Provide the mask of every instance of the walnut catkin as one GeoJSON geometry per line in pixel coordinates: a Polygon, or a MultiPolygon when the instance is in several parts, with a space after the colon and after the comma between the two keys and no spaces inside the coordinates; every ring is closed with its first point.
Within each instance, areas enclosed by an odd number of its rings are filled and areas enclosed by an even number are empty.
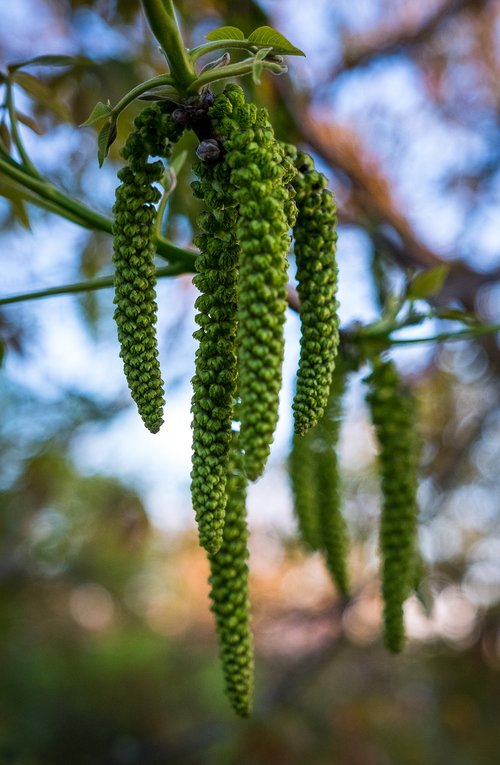
{"type": "Polygon", "coordinates": [[[418,510],[417,497],[417,475],[418,441],[415,432],[415,420],[416,408],[413,396],[402,388],[401,381],[395,366],[391,360],[377,359],[373,364],[373,372],[365,379],[369,386],[367,398],[379,446],[379,465],[383,503],[380,530],[380,547],[382,562],[382,592],[384,603],[384,636],[387,647],[394,652],[402,651],[405,638],[403,614],[403,605],[413,585],[415,569],[415,556],[418,510]]]}
{"type": "Polygon", "coordinates": [[[169,114],[156,104],[140,113],[121,153],[128,164],[117,173],[121,182],[116,191],[116,198],[113,210],[115,217],[113,225],[115,278],[115,317],[125,374],[132,397],[147,428],[156,434],[163,421],[164,392],[159,363],[155,324],[157,311],[155,287],[156,279],[154,262],[155,246],[154,242],[155,204],[160,199],[160,191],[153,185],[161,179],[164,169],[161,161],[148,162],[149,155],[169,158],[173,141],[177,139],[182,131],[173,123],[169,114]]]}
{"type": "Polygon", "coordinates": [[[333,195],[326,187],[327,181],[324,175],[315,170],[313,160],[302,152],[298,152],[295,162],[298,172],[293,182],[298,213],[293,233],[297,270],[297,289],[300,300],[301,339],[296,391],[293,403],[295,429],[298,434],[304,433],[318,421],[324,410],[328,399],[339,341],[337,308],[336,211],[333,195]]]}

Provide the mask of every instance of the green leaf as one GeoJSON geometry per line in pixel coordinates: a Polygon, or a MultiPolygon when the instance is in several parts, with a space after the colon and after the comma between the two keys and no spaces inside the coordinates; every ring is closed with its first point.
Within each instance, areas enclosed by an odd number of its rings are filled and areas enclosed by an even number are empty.
{"type": "Polygon", "coordinates": [[[92,60],[84,57],[75,57],[67,55],[41,55],[33,58],[11,64],[7,67],[10,72],[14,72],[26,66],[51,66],[55,67],[78,66],[87,66],[95,64],[92,60]]]}
{"type": "Polygon", "coordinates": [[[449,266],[441,265],[417,274],[409,283],[406,296],[411,299],[425,299],[435,294],[441,290],[449,272],[449,266]]]}
{"type": "Polygon", "coordinates": [[[272,47],[272,53],[288,55],[298,55],[305,56],[304,52],[297,48],[286,38],[280,33],[268,26],[262,26],[253,31],[248,38],[248,42],[255,45],[262,45],[272,47]]]}
{"type": "Polygon", "coordinates": [[[81,126],[89,126],[103,119],[108,119],[112,112],[112,107],[110,103],[105,104],[99,101],[94,107],[91,113],[87,119],[83,122],[81,126]]]}
{"type": "Polygon", "coordinates": [[[107,156],[110,147],[114,141],[117,135],[116,124],[115,120],[109,120],[101,129],[98,136],[98,158],[99,166],[102,167],[104,161],[107,156]]]}
{"type": "Polygon", "coordinates": [[[208,33],[205,37],[208,41],[227,40],[235,40],[237,41],[245,39],[245,35],[239,28],[232,26],[222,26],[208,33]]]}
{"type": "Polygon", "coordinates": [[[252,66],[252,74],[253,82],[257,85],[259,85],[261,81],[260,78],[262,73],[263,67],[262,62],[270,52],[273,48],[268,47],[266,48],[262,48],[255,54],[252,66]]]}

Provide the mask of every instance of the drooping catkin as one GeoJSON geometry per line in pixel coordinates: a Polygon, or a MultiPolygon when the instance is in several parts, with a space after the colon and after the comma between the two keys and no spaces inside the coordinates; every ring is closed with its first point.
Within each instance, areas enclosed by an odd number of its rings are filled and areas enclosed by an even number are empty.
{"type": "Polygon", "coordinates": [[[347,528],[341,508],[341,492],[337,450],[341,424],[343,397],[346,383],[347,367],[343,364],[338,364],[334,372],[330,393],[324,414],[313,431],[317,457],[316,468],[317,472],[320,545],[325,557],[326,564],[334,582],[342,594],[346,595],[348,591],[347,556],[348,549],[347,528]]]}
{"type": "Polygon", "coordinates": [[[315,428],[302,435],[294,433],[288,464],[294,511],[301,540],[306,548],[310,550],[317,550],[321,548],[318,503],[317,466],[317,454],[313,447],[315,428]]]}
{"type": "Polygon", "coordinates": [[[366,378],[369,388],[367,398],[379,446],[379,467],[383,500],[380,533],[380,549],[382,561],[382,592],[384,604],[384,636],[387,647],[394,652],[402,651],[405,639],[403,605],[410,592],[414,580],[416,539],[418,511],[417,498],[417,477],[418,441],[415,434],[415,402],[413,396],[403,389],[396,367],[391,360],[376,359],[372,373],[366,378]]]}
{"type": "Polygon", "coordinates": [[[215,131],[221,136],[227,164],[231,169],[230,182],[238,211],[236,231],[240,247],[240,270],[238,292],[238,359],[241,423],[240,443],[244,454],[246,473],[251,481],[260,477],[267,460],[277,421],[284,346],[283,331],[287,301],[286,286],[290,220],[294,216],[293,193],[289,186],[295,170],[284,162],[285,152],[276,139],[266,111],[244,101],[243,89],[235,85],[228,85],[222,97],[217,98],[210,112],[215,131]]]}
{"type": "Polygon", "coordinates": [[[297,266],[297,290],[300,298],[301,346],[296,389],[293,405],[295,429],[298,434],[304,433],[316,423],[322,415],[328,399],[339,341],[338,321],[336,245],[336,209],[333,194],[326,188],[327,180],[324,175],[315,170],[313,160],[302,152],[298,152],[295,162],[298,172],[293,182],[296,192],[298,215],[294,230],[294,248],[297,266]]]}
{"type": "Polygon", "coordinates": [[[236,210],[229,194],[222,190],[228,186],[229,166],[224,160],[214,166],[198,160],[195,170],[200,180],[193,183],[193,190],[196,196],[203,199],[208,210],[197,221],[203,231],[194,240],[201,252],[196,262],[197,273],[193,281],[201,293],[196,302],[198,330],[193,335],[200,342],[196,353],[192,405],[193,452],[191,479],[191,494],[199,530],[201,544],[210,552],[215,553],[222,543],[226,494],[226,479],[234,399],[237,376],[236,347],[237,286],[239,250],[236,234],[236,210]]]}
{"type": "Polygon", "coordinates": [[[154,261],[154,227],[156,215],[155,203],[160,199],[160,192],[153,184],[161,179],[164,169],[161,161],[148,162],[149,155],[168,158],[171,151],[171,141],[177,140],[181,131],[162,108],[155,104],[140,113],[121,153],[128,164],[118,172],[121,183],[116,190],[116,198],[113,210],[115,217],[113,225],[115,278],[115,317],[125,374],[132,397],[147,428],[156,434],[163,421],[164,392],[159,363],[155,324],[157,311],[155,287],[156,281],[154,261]]]}
{"type": "Polygon", "coordinates": [[[211,587],[212,610],[215,616],[219,642],[219,649],[223,670],[227,695],[236,713],[244,717],[250,714],[252,705],[253,685],[253,654],[248,593],[248,561],[246,512],[245,508],[247,480],[243,469],[243,457],[238,448],[238,435],[233,433],[233,439],[227,484],[226,518],[224,528],[222,545],[218,553],[209,555],[211,574],[209,580],[211,587]]]}
{"type": "Polygon", "coordinates": [[[322,551],[328,568],[334,582],[342,594],[347,594],[348,587],[347,564],[347,533],[346,524],[341,511],[341,500],[340,479],[336,452],[341,423],[342,403],[348,369],[347,364],[341,363],[336,367],[325,412],[317,425],[302,435],[294,433],[289,465],[295,512],[301,537],[307,548],[322,551]]]}

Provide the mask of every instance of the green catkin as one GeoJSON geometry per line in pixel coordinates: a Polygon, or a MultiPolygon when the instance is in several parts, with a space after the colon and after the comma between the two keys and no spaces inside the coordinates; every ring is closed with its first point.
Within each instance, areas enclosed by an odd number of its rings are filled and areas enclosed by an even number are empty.
{"type": "Polygon", "coordinates": [[[115,278],[115,317],[125,374],[132,397],[147,428],[155,434],[163,422],[164,391],[159,364],[155,325],[157,311],[155,287],[156,281],[154,258],[155,251],[154,232],[156,213],[155,203],[160,199],[160,192],[153,184],[161,179],[164,169],[161,161],[148,162],[148,155],[169,158],[173,141],[177,140],[181,131],[172,121],[170,115],[157,105],[152,105],[139,114],[121,154],[128,164],[119,171],[118,176],[121,182],[116,191],[116,198],[113,210],[115,217],[113,225],[115,278]]]}
{"type": "Polygon", "coordinates": [[[317,455],[313,449],[313,442],[315,430],[311,430],[303,436],[293,433],[292,446],[288,463],[294,511],[298,526],[300,537],[307,550],[319,550],[321,546],[318,506],[318,493],[316,463],[317,455]]]}
{"type": "Polygon", "coordinates": [[[238,210],[236,233],[240,248],[240,269],[238,291],[238,354],[239,388],[241,396],[241,446],[245,459],[245,469],[249,480],[255,480],[261,475],[268,457],[277,421],[284,346],[283,329],[287,304],[287,256],[290,223],[296,217],[290,184],[295,172],[293,166],[285,161],[285,152],[276,139],[266,111],[244,101],[242,88],[230,84],[216,100],[210,112],[215,132],[222,137],[226,163],[231,168],[230,183],[233,198],[238,210]]]}
{"type": "Polygon", "coordinates": [[[211,591],[212,608],[216,621],[216,627],[219,637],[219,648],[225,681],[227,695],[236,713],[244,717],[250,714],[252,705],[253,685],[253,654],[248,591],[248,561],[246,512],[245,507],[247,479],[244,472],[242,455],[237,446],[238,436],[234,434],[233,448],[231,453],[227,486],[226,518],[224,527],[222,547],[216,555],[209,555],[211,574],[209,580],[211,591]]]}
{"type": "Polygon", "coordinates": [[[295,162],[298,172],[293,182],[296,192],[298,215],[294,230],[294,248],[297,266],[297,289],[300,300],[301,339],[296,391],[293,403],[295,431],[302,435],[319,420],[327,403],[339,341],[338,321],[336,246],[336,209],[333,194],[326,188],[327,180],[324,175],[315,170],[313,160],[306,154],[298,152],[295,162]]]}
{"type": "Polygon", "coordinates": [[[411,590],[414,578],[418,508],[417,501],[417,462],[419,450],[415,433],[415,401],[408,392],[403,391],[398,373],[392,361],[379,359],[373,363],[373,372],[365,379],[370,388],[367,397],[379,446],[379,460],[383,501],[380,532],[380,546],[382,561],[382,592],[384,604],[384,636],[387,647],[394,652],[401,652],[405,639],[403,612],[403,605],[411,590]]]}
{"type": "Polygon", "coordinates": [[[196,353],[192,405],[193,451],[191,481],[191,494],[199,530],[201,545],[214,554],[222,543],[226,494],[226,479],[237,372],[236,355],[237,287],[239,248],[236,236],[236,210],[230,196],[221,190],[228,185],[229,167],[224,160],[216,165],[198,161],[194,168],[200,180],[193,183],[193,193],[203,200],[208,210],[197,220],[202,231],[194,240],[201,252],[196,262],[197,273],[193,281],[201,293],[194,304],[198,312],[195,319],[200,328],[193,335],[200,342],[196,353]]]}
{"type": "Polygon", "coordinates": [[[324,414],[313,431],[315,435],[315,446],[318,453],[316,465],[317,472],[320,542],[327,566],[332,578],[342,595],[348,595],[347,557],[348,547],[346,523],[341,510],[341,495],[337,448],[341,425],[343,395],[345,390],[347,369],[344,365],[338,364],[334,373],[329,397],[324,414]]]}

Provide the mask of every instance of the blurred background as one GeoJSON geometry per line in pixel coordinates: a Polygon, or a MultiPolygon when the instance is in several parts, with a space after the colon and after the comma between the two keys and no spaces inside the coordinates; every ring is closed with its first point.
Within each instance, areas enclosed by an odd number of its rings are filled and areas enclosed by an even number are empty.
{"type": "MultiPolygon", "coordinates": [[[[362,370],[350,381],[341,441],[344,508],[351,539],[352,601],[341,603],[318,556],[305,556],[297,542],[286,466],[291,434],[290,402],[298,353],[298,319],[290,312],[280,423],[267,473],[250,491],[251,581],[256,652],[256,714],[248,721],[236,721],[224,697],[207,587],[208,565],[198,547],[189,499],[190,413],[195,291],[188,276],[158,283],[160,348],[167,392],[165,423],[159,436],[147,434],[130,402],[118,355],[110,290],[2,306],[0,320],[3,360],[0,382],[0,762],[15,765],[160,765],[164,763],[309,765],[491,765],[499,752],[498,703],[500,684],[500,355],[495,335],[480,341],[398,349],[395,360],[419,398],[423,440],[420,545],[427,572],[421,598],[407,601],[408,648],[395,658],[381,647],[377,528],[380,504],[373,437],[363,401],[362,370]]],[[[375,320],[380,308],[371,266],[382,263],[389,283],[396,290],[408,271],[448,263],[451,273],[434,303],[469,311],[487,322],[500,322],[499,194],[500,7],[489,0],[308,0],[238,0],[184,0],[177,2],[187,45],[199,45],[208,31],[227,22],[248,32],[265,23],[276,27],[308,56],[289,60],[289,76],[265,79],[253,97],[269,109],[279,137],[306,148],[329,177],[338,200],[341,319],[344,325],[375,320]]],[[[40,54],[87,55],[95,65],[60,69],[30,68],[15,90],[16,104],[30,125],[20,127],[33,161],[54,183],[101,212],[110,215],[121,147],[138,106],[120,117],[118,138],[102,170],[97,166],[95,129],[79,127],[98,100],[115,102],[136,83],[163,71],[163,60],[145,24],[137,0],[17,0],[0,8],[0,66],[40,54]]],[[[15,187],[0,175],[1,296],[111,274],[111,241],[105,234],[92,233],[24,203],[15,187]]],[[[190,195],[187,165],[171,203],[167,236],[189,247],[197,208],[190,195]]],[[[431,321],[421,335],[437,330],[431,321]]]]}

